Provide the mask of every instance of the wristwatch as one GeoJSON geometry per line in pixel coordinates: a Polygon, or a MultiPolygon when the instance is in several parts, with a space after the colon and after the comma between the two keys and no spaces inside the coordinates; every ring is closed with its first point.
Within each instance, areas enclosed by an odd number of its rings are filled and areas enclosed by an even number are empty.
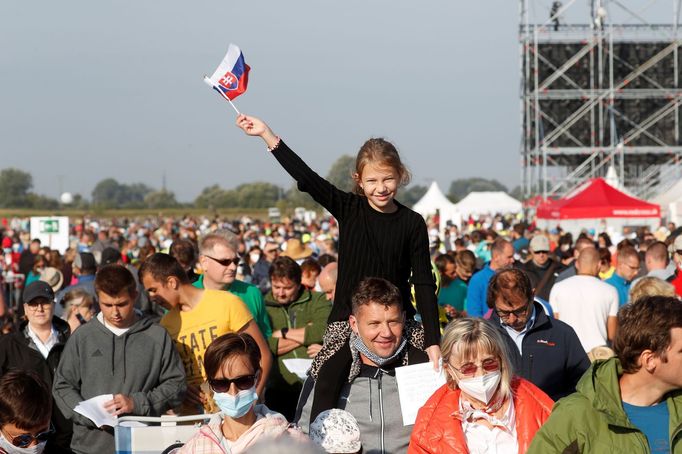
{"type": "Polygon", "coordinates": [[[287,338],[286,336],[289,330],[289,328],[287,327],[285,327],[280,330],[281,331],[281,335],[282,339],[286,339],[287,338]]]}

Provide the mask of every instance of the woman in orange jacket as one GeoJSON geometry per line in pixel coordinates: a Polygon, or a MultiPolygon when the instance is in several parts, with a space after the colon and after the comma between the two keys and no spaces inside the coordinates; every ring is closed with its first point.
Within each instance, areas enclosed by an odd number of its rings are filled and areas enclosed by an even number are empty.
{"type": "Polygon", "coordinates": [[[525,453],[537,431],[549,416],[553,402],[545,393],[531,383],[519,377],[512,377],[512,372],[504,342],[495,328],[483,319],[464,318],[452,321],[446,328],[441,343],[441,348],[447,383],[433,394],[419,412],[411,437],[408,454],[434,453],[525,453]]]}

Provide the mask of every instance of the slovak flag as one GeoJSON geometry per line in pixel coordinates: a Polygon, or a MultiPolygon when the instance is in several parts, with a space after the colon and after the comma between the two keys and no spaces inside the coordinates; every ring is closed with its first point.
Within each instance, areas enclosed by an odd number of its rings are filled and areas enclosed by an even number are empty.
{"type": "Polygon", "coordinates": [[[204,81],[218,92],[224,97],[231,101],[246,91],[248,82],[248,75],[250,68],[245,62],[244,57],[238,46],[230,44],[226,55],[216,70],[211,77],[204,76],[204,81]]]}

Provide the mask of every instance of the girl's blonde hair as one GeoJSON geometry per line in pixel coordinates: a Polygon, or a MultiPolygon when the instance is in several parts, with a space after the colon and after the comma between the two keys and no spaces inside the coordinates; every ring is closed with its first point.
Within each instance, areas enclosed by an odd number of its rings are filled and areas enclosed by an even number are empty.
{"type": "Polygon", "coordinates": [[[356,182],[355,189],[355,193],[359,195],[365,195],[359,184],[365,166],[369,164],[390,167],[398,174],[398,180],[399,186],[404,186],[410,183],[411,177],[410,173],[406,166],[401,161],[398,151],[394,145],[382,138],[369,138],[362,146],[358,152],[356,159],[355,172],[353,177],[356,182]]]}
{"type": "Polygon", "coordinates": [[[634,302],[643,297],[648,296],[658,296],[677,297],[675,287],[671,284],[656,277],[646,276],[637,280],[630,290],[630,301],[634,302]]]}
{"type": "MultiPolygon", "coordinates": [[[[441,342],[441,348],[444,366],[453,362],[464,362],[475,359],[479,353],[489,354],[498,358],[500,365],[501,378],[499,388],[502,399],[511,398],[512,394],[511,386],[512,370],[506,345],[496,328],[490,323],[480,318],[462,318],[454,320],[448,324],[444,331],[441,342]]],[[[447,384],[454,390],[457,386],[457,381],[453,378],[452,373],[447,373],[447,384]]]]}

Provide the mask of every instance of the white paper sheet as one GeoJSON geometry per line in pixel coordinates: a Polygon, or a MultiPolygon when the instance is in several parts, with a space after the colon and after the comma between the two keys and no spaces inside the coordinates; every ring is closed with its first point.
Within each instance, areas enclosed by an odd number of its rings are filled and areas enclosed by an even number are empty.
{"type": "Polygon", "coordinates": [[[307,371],[311,366],[313,361],[312,359],[296,358],[291,358],[287,359],[283,359],[283,363],[288,370],[296,375],[304,381],[307,377],[307,371]]]}
{"type": "Polygon", "coordinates": [[[431,362],[401,367],[395,369],[403,421],[403,425],[411,425],[415,423],[418,411],[426,402],[433,393],[445,383],[445,376],[442,366],[440,373],[436,373],[431,362]]]}
{"type": "Polygon", "coordinates": [[[99,427],[101,427],[105,425],[113,427],[117,425],[117,417],[107,411],[104,407],[104,403],[113,400],[113,394],[107,394],[103,395],[100,395],[79,403],[73,410],[91,420],[99,427]]]}

